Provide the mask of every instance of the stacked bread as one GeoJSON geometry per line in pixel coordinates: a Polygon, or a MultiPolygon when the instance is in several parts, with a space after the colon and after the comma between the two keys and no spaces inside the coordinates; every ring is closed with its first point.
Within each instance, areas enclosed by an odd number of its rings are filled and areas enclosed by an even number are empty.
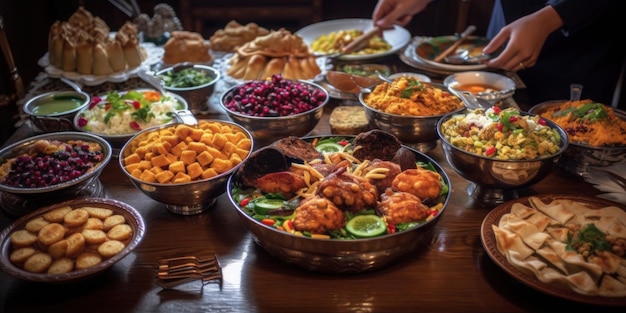
{"type": "Polygon", "coordinates": [[[138,67],[146,58],[146,53],[140,45],[136,26],[130,22],[126,22],[119,30],[113,38],[109,36],[110,29],[106,23],[98,17],[94,17],[91,13],[80,6],[77,11],[66,22],[56,21],[50,28],[48,41],[49,63],[59,69],[69,72],[77,72],[84,75],[105,75],[138,67]]]}
{"type": "Polygon", "coordinates": [[[257,37],[266,35],[270,32],[265,28],[261,27],[255,23],[250,23],[243,25],[236,21],[232,20],[222,29],[217,30],[210,38],[211,49],[215,51],[234,52],[239,47],[257,37]]]}
{"type": "Polygon", "coordinates": [[[210,45],[199,33],[184,31],[173,31],[170,37],[164,46],[163,62],[167,64],[175,64],[184,62],[201,63],[206,63],[212,61],[213,58],[209,52],[210,45]]]}
{"type": "Polygon", "coordinates": [[[287,30],[282,29],[272,31],[266,35],[257,37],[238,48],[233,56],[229,61],[230,66],[227,74],[235,79],[254,80],[260,80],[268,78],[275,74],[280,74],[287,79],[312,79],[321,72],[315,57],[311,52],[300,36],[293,34],[287,30]]]}

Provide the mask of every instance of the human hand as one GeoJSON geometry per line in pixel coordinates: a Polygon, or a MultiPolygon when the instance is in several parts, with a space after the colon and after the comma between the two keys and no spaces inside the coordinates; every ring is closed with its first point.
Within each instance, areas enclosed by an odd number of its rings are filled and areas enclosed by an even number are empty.
{"type": "Polygon", "coordinates": [[[486,54],[491,54],[498,50],[502,45],[507,44],[499,56],[486,62],[486,65],[493,68],[500,68],[505,70],[516,71],[531,67],[535,65],[541,50],[549,34],[561,27],[563,24],[562,20],[555,10],[551,6],[547,6],[542,9],[534,13],[520,18],[502,28],[500,31],[482,51],[486,54]]]}
{"type": "Polygon", "coordinates": [[[379,0],[373,12],[372,18],[375,25],[383,29],[388,29],[392,28],[394,24],[404,26],[409,23],[413,16],[414,15],[424,10],[426,7],[432,0],[379,0]]]}

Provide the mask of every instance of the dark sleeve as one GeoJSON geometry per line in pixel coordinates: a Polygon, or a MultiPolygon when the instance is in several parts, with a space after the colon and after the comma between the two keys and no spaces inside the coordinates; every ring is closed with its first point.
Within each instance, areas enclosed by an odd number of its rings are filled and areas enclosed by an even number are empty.
{"type": "Polygon", "coordinates": [[[546,4],[553,7],[564,21],[563,31],[566,33],[573,33],[608,16],[614,16],[613,12],[624,12],[626,1],[620,0],[548,0],[546,4]]]}

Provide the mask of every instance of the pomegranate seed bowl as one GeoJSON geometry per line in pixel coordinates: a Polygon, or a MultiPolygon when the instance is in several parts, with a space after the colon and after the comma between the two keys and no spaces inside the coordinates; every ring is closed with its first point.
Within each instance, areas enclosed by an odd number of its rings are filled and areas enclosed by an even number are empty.
{"type": "Polygon", "coordinates": [[[66,131],[39,135],[17,142],[0,150],[0,203],[5,208],[13,206],[24,207],[27,199],[33,208],[59,201],[72,199],[83,195],[92,196],[97,195],[98,178],[104,168],[110,160],[112,155],[112,149],[109,143],[99,136],[81,132],[66,131]]]}
{"type": "Polygon", "coordinates": [[[269,80],[263,80],[249,81],[233,86],[224,93],[220,100],[220,105],[234,122],[242,126],[251,132],[255,142],[270,143],[286,136],[305,136],[313,130],[323,115],[323,109],[329,100],[329,94],[325,89],[314,83],[306,81],[286,80],[279,75],[275,75],[269,80]]]}

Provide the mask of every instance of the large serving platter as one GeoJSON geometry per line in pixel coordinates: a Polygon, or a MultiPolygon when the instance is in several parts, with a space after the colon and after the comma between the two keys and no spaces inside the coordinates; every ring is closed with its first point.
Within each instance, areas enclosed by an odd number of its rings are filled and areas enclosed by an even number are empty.
{"type": "Polygon", "coordinates": [[[94,86],[102,84],[106,82],[113,82],[117,83],[125,81],[132,77],[136,77],[138,72],[141,71],[149,70],[151,65],[161,62],[164,52],[163,47],[159,47],[151,43],[141,43],[141,46],[146,53],[146,59],[138,66],[134,68],[109,74],[110,75],[87,75],[72,71],[65,71],[56,67],[49,62],[49,53],[46,53],[43,57],[39,59],[38,63],[51,78],[60,78],[62,77],[89,86],[94,86]]]}
{"type": "MultiPolygon", "coordinates": [[[[544,283],[533,275],[521,271],[507,260],[506,256],[501,254],[498,250],[495,235],[491,225],[498,225],[503,215],[510,213],[513,205],[519,203],[529,206],[529,196],[508,201],[498,206],[488,213],[481,226],[481,240],[484,248],[491,259],[501,268],[507,273],[520,282],[538,291],[554,296],[573,301],[597,305],[618,306],[622,306],[626,305],[626,297],[613,297],[593,296],[576,293],[572,290],[566,289],[553,284],[544,283]]],[[[546,203],[550,202],[555,199],[566,199],[582,203],[592,209],[598,209],[608,206],[620,206],[615,202],[599,198],[575,195],[555,194],[547,194],[543,195],[536,195],[540,200],[546,203]]],[[[621,209],[626,210],[622,205],[621,209]]]]}
{"type": "MultiPolygon", "coordinates": [[[[373,21],[370,19],[340,19],[321,22],[309,25],[295,32],[295,34],[300,36],[306,44],[310,46],[318,37],[342,30],[358,29],[366,31],[373,27],[373,21]]],[[[411,38],[410,32],[401,26],[394,25],[393,29],[383,31],[383,38],[393,47],[388,51],[373,54],[355,55],[344,55],[337,58],[348,61],[357,61],[377,58],[393,54],[397,52],[408,44],[411,38]]]]}

